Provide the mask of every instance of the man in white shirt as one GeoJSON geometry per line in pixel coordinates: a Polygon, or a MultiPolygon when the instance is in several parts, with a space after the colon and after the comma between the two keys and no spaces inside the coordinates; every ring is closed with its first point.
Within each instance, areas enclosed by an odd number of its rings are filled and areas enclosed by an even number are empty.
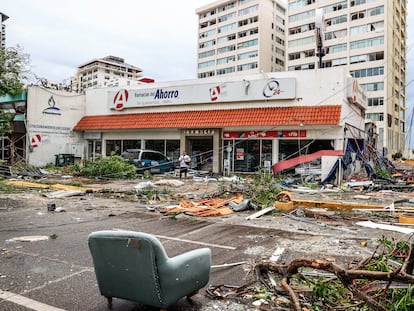
{"type": "Polygon", "coordinates": [[[191,161],[191,157],[188,155],[187,155],[186,151],[183,151],[181,157],[180,155],[178,162],[179,160],[180,168],[180,180],[182,177],[183,172],[184,174],[184,178],[187,178],[187,174],[189,165],[191,161]]]}

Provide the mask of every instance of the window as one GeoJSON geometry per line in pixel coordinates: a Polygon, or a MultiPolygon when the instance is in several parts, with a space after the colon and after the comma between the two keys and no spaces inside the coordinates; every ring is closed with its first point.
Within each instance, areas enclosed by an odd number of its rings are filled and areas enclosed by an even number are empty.
{"type": "Polygon", "coordinates": [[[207,51],[205,52],[199,53],[199,56],[197,57],[202,58],[213,56],[215,55],[215,50],[209,50],[211,51],[207,51]]]}
{"type": "Polygon", "coordinates": [[[347,2],[348,1],[341,1],[343,2],[336,3],[332,5],[327,6],[323,8],[323,11],[326,15],[326,13],[338,11],[344,9],[346,9],[348,5],[347,2]]]}
{"type": "Polygon", "coordinates": [[[315,36],[311,36],[309,37],[294,40],[290,40],[288,43],[289,48],[297,47],[301,47],[305,45],[315,44],[315,36]]]}
{"type": "Polygon", "coordinates": [[[347,15],[343,15],[341,16],[332,18],[325,20],[325,26],[329,26],[338,24],[347,22],[347,15]]]}
{"type": "Polygon", "coordinates": [[[244,9],[242,9],[238,11],[238,15],[241,16],[249,14],[257,11],[259,7],[259,5],[257,4],[252,6],[251,6],[244,9]]]}
{"type": "Polygon", "coordinates": [[[225,64],[230,62],[234,62],[235,60],[235,56],[233,55],[231,56],[217,59],[217,65],[225,64]]]}
{"type": "Polygon", "coordinates": [[[226,32],[227,31],[234,29],[238,26],[237,25],[236,23],[230,23],[232,24],[228,24],[224,26],[218,28],[218,33],[226,32]]]}
{"type": "Polygon", "coordinates": [[[380,106],[384,105],[384,98],[382,97],[376,97],[372,98],[368,98],[368,105],[369,107],[380,106]]]}
{"type": "Polygon", "coordinates": [[[361,88],[366,92],[375,91],[383,90],[384,88],[384,82],[376,82],[378,83],[374,83],[360,84],[361,88]]]}
{"type": "Polygon", "coordinates": [[[351,76],[352,76],[355,78],[369,77],[372,76],[383,75],[384,73],[384,67],[376,67],[372,68],[367,68],[356,70],[350,71],[351,76]]]}
{"type": "Polygon", "coordinates": [[[210,71],[208,72],[199,73],[198,75],[198,78],[204,78],[211,77],[215,76],[215,72],[213,71],[210,71]]]}
{"type": "Polygon", "coordinates": [[[370,47],[382,45],[384,44],[384,38],[382,35],[381,37],[371,38],[362,40],[354,41],[350,43],[350,48],[352,49],[356,49],[370,47]]]}
{"type": "Polygon", "coordinates": [[[234,13],[230,13],[219,17],[218,20],[219,24],[221,22],[224,22],[231,19],[236,18],[237,15],[236,12],[232,12],[234,13]]]}
{"type": "Polygon", "coordinates": [[[200,69],[213,66],[215,65],[215,61],[213,60],[205,62],[203,62],[198,64],[198,68],[200,69]]]}
{"type": "Polygon", "coordinates": [[[215,40],[209,40],[211,41],[207,41],[199,44],[199,48],[203,48],[207,47],[214,46],[216,42],[215,40]]]}
{"type": "Polygon", "coordinates": [[[251,40],[240,43],[237,45],[237,49],[247,48],[248,47],[258,45],[258,39],[253,39],[255,40],[251,40]]]}
{"type": "Polygon", "coordinates": [[[300,21],[302,20],[311,18],[315,16],[315,10],[312,10],[304,12],[289,16],[289,22],[293,22],[300,21]]]}
{"type": "Polygon", "coordinates": [[[256,62],[254,62],[252,63],[240,65],[237,66],[237,71],[242,71],[254,69],[258,67],[258,63],[256,62]]]}
{"type": "Polygon", "coordinates": [[[228,46],[220,48],[217,49],[217,54],[220,54],[228,52],[233,51],[236,49],[235,45],[232,45],[228,46]]]}
{"type": "Polygon", "coordinates": [[[332,54],[346,51],[347,49],[347,44],[345,43],[342,44],[334,45],[326,47],[325,50],[326,54],[332,54]]]}
{"type": "Polygon", "coordinates": [[[236,38],[236,34],[232,34],[230,35],[221,37],[217,39],[217,43],[220,44],[222,44],[232,40],[235,40],[236,38]]]}
{"type": "Polygon", "coordinates": [[[325,33],[325,40],[329,40],[333,39],[340,38],[347,36],[347,29],[341,29],[343,30],[339,30],[325,33]]]}
{"type": "Polygon", "coordinates": [[[217,71],[217,75],[221,75],[235,72],[235,67],[227,67],[229,68],[218,69],[217,71]]]}
{"type": "Polygon", "coordinates": [[[211,36],[215,35],[216,32],[215,29],[210,30],[205,32],[200,33],[199,36],[200,39],[211,36]]]}
{"type": "Polygon", "coordinates": [[[350,58],[350,62],[351,64],[363,62],[380,60],[384,59],[384,52],[380,51],[382,52],[378,52],[367,54],[352,56],[350,58]]]}
{"type": "Polygon", "coordinates": [[[256,17],[247,18],[249,19],[242,20],[238,22],[238,26],[240,27],[250,24],[258,22],[258,16],[254,16],[256,17]]]}
{"type": "Polygon", "coordinates": [[[238,53],[237,58],[238,60],[242,60],[256,57],[258,56],[258,50],[253,51],[239,54],[238,53]]]}

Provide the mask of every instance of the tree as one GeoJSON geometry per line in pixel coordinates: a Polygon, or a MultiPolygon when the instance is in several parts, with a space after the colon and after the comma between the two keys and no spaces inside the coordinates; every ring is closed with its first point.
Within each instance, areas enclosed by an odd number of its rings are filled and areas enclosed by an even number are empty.
{"type": "Polygon", "coordinates": [[[3,96],[7,94],[14,95],[18,95],[23,91],[24,85],[23,81],[27,78],[28,71],[27,66],[30,60],[28,54],[23,54],[21,48],[17,46],[18,47],[11,47],[4,49],[0,49],[0,96],[3,96]]]}

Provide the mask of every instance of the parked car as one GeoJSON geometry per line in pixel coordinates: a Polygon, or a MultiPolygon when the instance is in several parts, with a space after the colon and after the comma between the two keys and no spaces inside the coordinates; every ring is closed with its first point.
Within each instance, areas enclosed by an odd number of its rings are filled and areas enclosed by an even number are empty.
{"type": "Polygon", "coordinates": [[[160,152],[154,150],[136,149],[128,149],[121,154],[124,159],[134,164],[138,173],[142,173],[147,170],[153,173],[163,173],[171,171],[175,169],[176,163],[170,159],[160,152]]]}

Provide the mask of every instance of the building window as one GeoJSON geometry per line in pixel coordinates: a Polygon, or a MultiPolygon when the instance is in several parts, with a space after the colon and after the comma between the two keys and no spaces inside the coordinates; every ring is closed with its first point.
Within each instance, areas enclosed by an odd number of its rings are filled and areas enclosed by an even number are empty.
{"type": "Polygon", "coordinates": [[[226,57],[218,59],[217,60],[217,65],[225,64],[230,62],[234,62],[235,60],[235,56],[233,55],[231,56],[226,57]]]}
{"type": "Polygon", "coordinates": [[[198,54],[199,59],[207,57],[214,56],[215,54],[215,50],[212,50],[204,52],[198,54]]]}
{"type": "Polygon", "coordinates": [[[233,51],[236,49],[235,45],[232,45],[228,46],[220,48],[217,49],[217,54],[220,54],[228,52],[233,51]]]}
{"type": "Polygon", "coordinates": [[[361,78],[365,77],[383,75],[384,73],[384,68],[382,65],[381,67],[367,68],[360,69],[358,70],[354,70],[350,71],[351,76],[352,76],[355,78],[361,78]]]}
{"type": "Polygon", "coordinates": [[[361,88],[366,92],[375,91],[379,91],[384,89],[384,82],[378,82],[376,83],[372,83],[360,84],[361,88]]]}
{"type": "Polygon", "coordinates": [[[363,48],[376,46],[383,45],[384,43],[384,37],[382,36],[379,37],[366,39],[362,40],[354,41],[350,43],[350,48],[353,49],[358,49],[363,48]]]}
{"type": "Polygon", "coordinates": [[[252,63],[240,65],[237,66],[237,71],[242,71],[251,70],[257,68],[258,66],[257,62],[254,62],[252,63]]]}
{"type": "Polygon", "coordinates": [[[377,52],[373,53],[359,55],[353,56],[350,57],[350,63],[352,64],[357,63],[370,61],[383,60],[384,58],[384,53],[382,50],[381,52],[377,52]]]}
{"type": "Polygon", "coordinates": [[[258,11],[259,5],[257,4],[252,6],[251,6],[244,9],[242,9],[238,11],[238,15],[241,16],[245,15],[258,11]]]}
{"type": "Polygon", "coordinates": [[[217,71],[217,75],[220,75],[227,74],[235,72],[235,67],[227,67],[229,68],[218,69],[217,71]]]}
{"type": "Polygon", "coordinates": [[[232,23],[227,25],[226,25],[219,28],[217,32],[220,33],[224,32],[237,28],[237,24],[236,23],[232,23]]]}
{"type": "Polygon", "coordinates": [[[238,53],[237,58],[238,60],[242,60],[256,57],[258,56],[258,50],[253,51],[239,54],[238,53]]]}
{"type": "Polygon", "coordinates": [[[384,98],[382,97],[376,97],[372,98],[368,98],[368,105],[369,107],[380,106],[384,105],[384,98]]]}
{"type": "Polygon", "coordinates": [[[213,60],[205,62],[203,62],[198,64],[198,68],[200,69],[209,67],[214,66],[215,66],[215,61],[213,60]]]}

